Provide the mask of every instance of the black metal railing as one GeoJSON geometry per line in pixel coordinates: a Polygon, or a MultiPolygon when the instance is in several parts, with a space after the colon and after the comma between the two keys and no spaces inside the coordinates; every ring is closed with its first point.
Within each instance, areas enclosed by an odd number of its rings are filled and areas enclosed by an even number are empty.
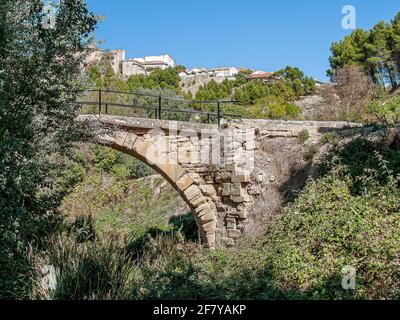
{"type": "MultiPolygon", "coordinates": [[[[208,123],[216,122],[220,127],[222,118],[241,118],[241,115],[228,113],[223,113],[222,106],[225,104],[236,104],[240,102],[232,100],[204,101],[183,99],[159,95],[105,90],[99,90],[90,90],[85,93],[84,101],[79,101],[79,105],[85,114],[85,107],[87,112],[102,114],[115,114],[115,108],[126,108],[143,111],[138,114],[142,117],[150,117],[162,120],[176,120],[191,121],[193,115],[201,118],[196,121],[208,123]]],[[[131,116],[139,116],[136,114],[131,114],[131,116]]]]}

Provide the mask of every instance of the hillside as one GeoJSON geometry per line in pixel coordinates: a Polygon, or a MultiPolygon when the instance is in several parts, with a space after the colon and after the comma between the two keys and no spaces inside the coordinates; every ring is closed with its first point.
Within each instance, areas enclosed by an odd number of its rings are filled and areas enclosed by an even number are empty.
{"type": "MultiPolygon", "coordinates": [[[[254,234],[245,238],[234,248],[220,248],[211,252],[197,245],[196,229],[186,207],[175,193],[160,177],[152,175],[137,180],[96,169],[91,149],[84,148],[87,160],[92,158],[86,165],[86,174],[70,195],[65,199],[61,208],[71,226],[69,235],[64,235],[63,248],[55,241],[44,256],[35,262],[38,266],[48,262],[60,268],[65,259],[58,260],[62,249],[74,264],[64,270],[58,279],[62,283],[55,292],[45,292],[46,296],[54,298],[72,297],[78,299],[89,296],[95,298],[151,299],[266,299],[399,298],[400,286],[397,275],[400,241],[399,219],[400,208],[397,200],[400,195],[398,182],[400,152],[390,146],[382,144],[378,134],[350,138],[326,137],[324,152],[318,155],[319,164],[315,172],[315,179],[308,181],[304,189],[289,200],[273,223],[260,221],[254,234]],[[357,289],[347,292],[341,288],[342,269],[348,265],[357,269],[357,289]],[[99,266],[108,270],[108,276],[85,272],[99,266]],[[79,254],[72,243],[75,236],[80,239],[79,254]],[[79,290],[72,293],[68,288],[75,283],[79,290]],[[113,283],[118,279],[118,283],[107,289],[105,281],[113,283]],[[85,251],[86,260],[76,259],[85,251]]],[[[126,159],[113,165],[120,168],[129,166],[126,159]]]]}

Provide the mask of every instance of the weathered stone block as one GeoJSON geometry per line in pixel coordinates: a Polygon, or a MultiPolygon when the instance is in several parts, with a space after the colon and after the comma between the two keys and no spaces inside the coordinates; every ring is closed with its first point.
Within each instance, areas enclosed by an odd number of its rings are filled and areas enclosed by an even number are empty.
{"type": "Polygon", "coordinates": [[[177,165],[173,164],[162,164],[158,166],[160,170],[164,172],[164,174],[168,176],[168,177],[172,182],[176,182],[185,172],[184,169],[177,165]]]}
{"type": "Polygon", "coordinates": [[[215,232],[217,223],[216,219],[215,221],[211,221],[207,223],[206,223],[202,226],[204,230],[207,234],[212,234],[214,237],[214,241],[212,242],[215,242],[215,232]]]}
{"type": "Polygon", "coordinates": [[[247,192],[245,193],[240,196],[232,196],[230,197],[233,202],[238,203],[248,202],[252,202],[252,201],[251,197],[247,194],[247,192]]]}
{"type": "Polygon", "coordinates": [[[239,182],[240,183],[247,183],[251,181],[250,173],[246,172],[233,172],[231,180],[235,183],[239,182]]]}
{"type": "Polygon", "coordinates": [[[255,141],[248,141],[244,143],[244,149],[247,151],[253,151],[257,148],[256,147],[255,141]]]}
{"type": "Polygon", "coordinates": [[[236,229],[232,230],[228,230],[228,237],[234,239],[238,239],[242,236],[242,232],[240,230],[236,229]]]}
{"type": "Polygon", "coordinates": [[[231,193],[231,184],[229,183],[224,183],[222,186],[222,196],[229,196],[231,193]]]}
{"type": "Polygon", "coordinates": [[[204,195],[209,196],[213,196],[217,194],[215,189],[214,186],[209,184],[210,185],[201,185],[199,186],[204,195]]]}
{"type": "Polygon", "coordinates": [[[227,229],[236,229],[236,219],[234,218],[228,218],[230,217],[226,218],[226,225],[227,229]]]}
{"type": "Polygon", "coordinates": [[[220,173],[216,172],[218,173],[215,173],[215,182],[220,183],[223,181],[220,173]]]}
{"type": "Polygon", "coordinates": [[[181,164],[190,164],[192,161],[192,156],[193,156],[191,151],[183,151],[179,150],[178,153],[178,163],[181,164]]]}
{"type": "Polygon", "coordinates": [[[244,211],[239,211],[239,219],[244,220],[246,220],[248,217],[248,213],[245,209],[244,211]]]}
{"type": "Polygon", "coordinates": [[[187,190],[194,182],[189,176],[189,175],[186,174],[179,178],[177,182],[177,186],[183,191],[187,190]]]}
{"type": "Polygon", "coordinates": [[[213,221],[217,221],[214,213],[210,211],[204,210],[201,216],[199,216],[199,221],[203,224],[209,223],[209,222],[213,221]]]}
{"type": "Polygon", "coordinates": [[[195,198],[191,200],[192,205],[196,207],[202,204],[207,202],[207,200],[204,196],[200,195],[195,198]]]}
{"type": "Polygon", "coordinates": [[[207,201],[206,199],[201,192],[201,190],[195,185],[191,185],[185,192],[184,190],[184,194],[190,203],[193,207],[197,207],[206,202],[207,201]]]}
{"type": "Polygon", "coordinates": [[[124,146],[129,149],[133,149],[135,143],[138,137],[134,134],[132,133],[128,133],[124,142],[124,146]]]}
{"type": "Polygon", "coordinates": [[[237,170],[237,164],[235,163],[231,163],[233,162],[225,164],[225,168],[228,172],[229,171],[233,172],[237,170]]]}
{"type": "Polygon", "coordinates": [[[206,184],[213,184],[214,182],[214,176],[209,174],[205,176],[204,179],[206,184]]]}
{"type": "Polygon", "coordinates": [[[241,196],[244,192],[244,190],[242,188],[241,183],[232,183],[230,186],[230,195],[235,196],[241,196]]]}
{"type": "Polygon", "coordinates": [[[193,183],[200,184],[202,183],[202,179],[199,173],[195,172],[189,172],[188,174],[190,178],[195,182],[193,183]]]}
{"type": "Polygon", "coordinates": [[[248,190],[249,195],[254,196],[259,196],[261,194],[261,190],[257,187],[254,186],[248,190]]]}

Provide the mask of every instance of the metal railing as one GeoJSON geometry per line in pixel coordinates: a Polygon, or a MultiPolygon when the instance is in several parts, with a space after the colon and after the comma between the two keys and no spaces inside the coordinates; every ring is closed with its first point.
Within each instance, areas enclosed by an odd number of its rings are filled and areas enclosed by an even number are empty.
{"type": "Polygon", "coordinates": [[[199,100],[190,100],[159,95],[138,93],[107,90],[90,90],[86,92],[87,101],[79,101],[78,103],[82,109],[86,106],[93,106],[98,108],[96,113],[110,115],[110,108],[114,107],[119,108],[131,108],[145,111],[145,116],[161,120],[177,120],[179,114],[191,116],[196,115],[201,117],[202,122],[209,123],[217,122],[218,126],[221,126],[221,121],[224,117],[235,118],[241,118],[241,115],[236,114],[224,113],[221,107],[225,104],[236,104],[240,102],[232,100],[205,101],[199,100]],[[117,99],[120,95],[146,99],[143,101],[137,101],[133,98],[131,102],[126,103],[126,99],[117,99]],[[192,109],[184,108],[177,108],[176,106],[183,106],[188,105],[193,107],[192,109]],[[200,106],[208,105],[208,110],[203,110],[200,106]],[[166,119],[165,114],[168,114],[173,119],[166,119]],[[167,106],[172,102],[176,103],[173,107],[167,106]],[[121,102],[118,100],[125,100],[121,102]]]}

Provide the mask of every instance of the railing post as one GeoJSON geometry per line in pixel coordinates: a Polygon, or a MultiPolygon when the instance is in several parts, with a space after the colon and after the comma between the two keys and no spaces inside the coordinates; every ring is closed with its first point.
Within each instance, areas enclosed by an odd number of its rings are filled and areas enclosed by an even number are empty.
{"type": "Polygon", "coordinates": [[[162,96],[159,96],[159,100],[158,111],[158,117],[161,121],[162,117],[162,113],[161,115],[162,111],[161,112],[162,108],[162,96]]]}
{"type": "Polygon", "coordinates": [[[217,113],[218,125],[219,130],[221,126],[221,114],[220,101],[218,101],[217,104],[217,113]]]}
{"type": "Polygon", "coordinates": [[[108,113],[108,103],[106,103],[105,106],[106,107],[105,112],[106,116],[108,113]]]}
{"type": "Polygon", "coordinates": [[[99,115],[101,115],[102,103],[102,91],[103,90],[99,89],[99,115]]]}

